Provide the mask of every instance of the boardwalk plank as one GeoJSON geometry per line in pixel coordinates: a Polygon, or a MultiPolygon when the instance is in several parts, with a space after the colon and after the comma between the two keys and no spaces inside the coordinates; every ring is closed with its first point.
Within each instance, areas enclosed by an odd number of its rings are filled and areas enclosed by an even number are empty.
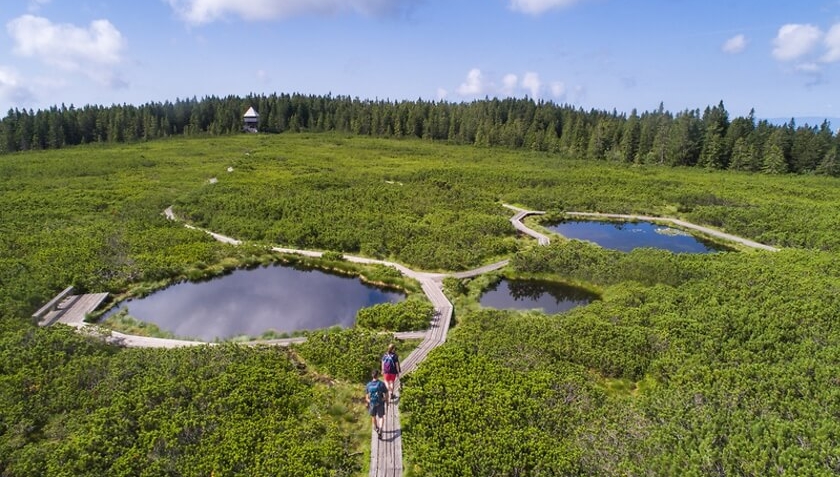
{"type": "Polygon", "coordinates": [[[109,293],[98,293],[94,294],[88,294],[76,296],[72,301],[68,298],[69,305],[63,304],[59,307],[64,310],[58,321],[61,323],[77,326],[83,326],[85,316],[89,313],[97,308],[107,297],[109,293]]]}

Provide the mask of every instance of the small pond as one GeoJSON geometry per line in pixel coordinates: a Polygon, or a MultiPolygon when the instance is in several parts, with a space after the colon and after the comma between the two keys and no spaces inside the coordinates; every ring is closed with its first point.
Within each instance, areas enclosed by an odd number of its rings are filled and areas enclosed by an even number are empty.
{"type": "Polygon", "coordinates": [[[107,313],[106,317],[117,312],[122,308],[127,308],[130,315],[142,321],[150,322],[177,336],[210,341],[244,335],[258,336],[270,329],[280,333],[325,328],[337,325],[348,327],[354,326],[356,313],[359,309],[381,303],[402,301],[405,297],[402,292],[387,290],[365,284],[358,278],[337,275],[318,270],[304,269],[287,266],[271,266],[247,270],[237,270],[224,276],[201,282],[182,282],[139,299],[127,300],[107,313]]]}
{"type": "Polygon", "coordinates": [[[568,238],[591,241],[605,248],[628,252],[636,248],[647,247],[663,249],[678,253],[708,253],[731,250],[725,247],[703,241],[681,230],[648,222],[612,222],[584,220],[580,221],[568,221],[546,226],[550,230],[558,233],[568,238]]]}
{"type": "Polygon", "coordinates": [[[516,309],[520,310],[541,309],[548,314],[554,314],[564,312],[576,307],[586,305],[599,298],[597,295],[582,289],[560,283],[538,280],[510,280],[504,279],[484,291],[480,298],[480,304],[485,307],[500,309],[516,309]]]}

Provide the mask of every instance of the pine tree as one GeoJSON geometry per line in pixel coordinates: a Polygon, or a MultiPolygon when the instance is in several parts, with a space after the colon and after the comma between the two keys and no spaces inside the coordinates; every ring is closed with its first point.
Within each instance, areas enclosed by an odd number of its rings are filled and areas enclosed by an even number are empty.
{"type": "Polygon", "coordinates": [[[675,166],[692,166],[696,164],[698,159],[701,141],[700,128],[700,121],[698,117],[698,111],[685,111],[677,116],[670,130],[670,137],[668,151],[668,164],[675,166]]]}
{"type": "Polygon", "coordinates": [[[635,109],[633,109],[630,116],[625,124],[624,130],[619,148],[621,160],[627,163],[631,163],[635,161],[641,133],[641,126],[635,109]]]}
{"type": "Polygon", "coordinates": [[[757,154],[754,145],[750,144],[745,137],[739,137],[734,143],[729,169],[741,171],[755,171],[755,165],[757,154]]]}
{"type": "Polygon", "coordinates": [[[840,161],[838,157],[838,151],[836,146],[828,150],[825,154],[822,160],[816,170],[816,174],[827,175],[835,177],[840,176],[840,161]]]}
{"type": "Polygon", "coordinates": [[[728,115],[722,101],[721,101],[717,107],[705,109],[702,121],[704,130],[705,130],[698,165],[699,166],[711,169],[720,169],[725,167],[728,161],[728,153],[724,139],[729,126],[728,115]]]}
{"type": "Polygon", "coordinates": [[[789,169],[785,157],[781,143],[783,140],[783,130],[776,130],[771,136],[765,149],[761,171],[766,174],[782,174],[787,173],[789,169]]]}

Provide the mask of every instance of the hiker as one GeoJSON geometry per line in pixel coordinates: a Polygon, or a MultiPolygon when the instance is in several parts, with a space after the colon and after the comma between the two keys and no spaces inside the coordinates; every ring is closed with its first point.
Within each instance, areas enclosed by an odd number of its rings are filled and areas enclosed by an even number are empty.
{"type": "Polygon", "coordinates": [[[381,360],[381,368],[385,383],[388,390],[389,400],[392,401],[398,397],[394,393],[394,386],[397,378],[401,371],[399,358],[395,350],[395,345],[392,343],[388,345],[387,351],[383,356],[381,360]]]}
{"type": "Polygon", "coordinates": [[[387,391],[387,387],[379,378],[380,373],[378,369],[374,369],[371,373],[371,381],[366,384],[366,390],[365,399],[369,408],[369,413],[372,419],[372,424],[380,441],[382,438],[382,432],[384,424],[385,402],[384,396],[387,391]]]}

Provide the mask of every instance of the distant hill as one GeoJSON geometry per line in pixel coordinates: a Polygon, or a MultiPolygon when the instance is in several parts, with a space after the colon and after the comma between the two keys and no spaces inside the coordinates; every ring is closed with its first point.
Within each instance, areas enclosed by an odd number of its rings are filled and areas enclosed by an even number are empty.
{"type": "MultiPolygon", "coordinates": [[[[808,116],[804,116],[802,117],[793,117],[794,120],[797,127],[806,125],[811,126],[820,126],[824,120],[828,120],[832,130],[837,131],[840,127],[840,117],[830,117],[808,116]]],[[[779,126],[789,122],[791,118],[764,118],[771,124],[779,126]]]]}

